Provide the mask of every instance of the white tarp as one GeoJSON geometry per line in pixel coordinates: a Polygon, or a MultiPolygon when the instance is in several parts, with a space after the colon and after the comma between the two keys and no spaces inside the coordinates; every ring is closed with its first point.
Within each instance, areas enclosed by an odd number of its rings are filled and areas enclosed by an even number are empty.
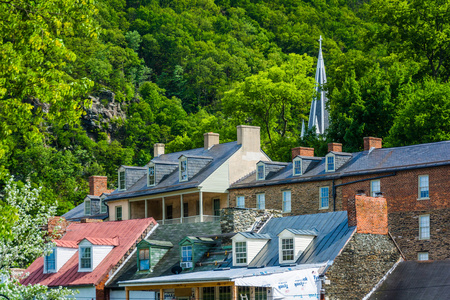
{"type": "Polygon", "coordinates": [[[267,275],[256,276],[237,278],[233,280],[237,286],[272,287],[272,299],[319,299],[321,286],[321,281],[319,278],[319,268],[309,268],[307,269],[295,270],[282,273],[278,273],[267,275]]]}

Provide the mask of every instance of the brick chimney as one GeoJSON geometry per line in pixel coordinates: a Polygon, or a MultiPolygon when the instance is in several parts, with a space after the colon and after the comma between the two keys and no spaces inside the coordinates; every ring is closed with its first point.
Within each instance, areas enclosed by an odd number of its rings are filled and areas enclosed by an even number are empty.
{"type": "Polygon", "coordinates": [[[55,217],[51,217],[48,219],[47,228],[48,233],[52,238],[53,239],[57,239],[61,237],[66,231],[67,226],[70,224],[64,217],[56,216],[55,217]]]}
{"type": "Polygon", "coordinates": [[[154,146],[154,157],[159,157],[159,156],[164,154],[165,152],[165,144],[161,143],[155,143],[154,146]]]}
{"type": "Polygon", "coordinates": [[[254,126],[242,125],[238,125],[237,128],[237,143],[238,145],[242,145],[242,148],[244,152],[259,152],[260,150],[260,127],[254,126]]]}
{"type": "Polygon", "coordinates": [[[291,148],[292,155],[292,159],[299,155],[301,156],[314,157],[314,148],[302,147],[291,148]]]}
{"type": "Polygon", "coordinates": [[[108,192],[107,183],[107,176],[90,176],[89,179],[89,195],[99,196],[103,193],[107,193],[108,192]]]}
{"type": "Polygon", "coordinates": [[[356,195],[353,199],[349,199],[348,204],[348,222],[349,226],[357,226],[357,233],[376,234],[388,234],[388,224],[387,203],[385,198],[378,197],[376,198],[363,195],[356,195]]]}
{"type": "Polygon", "coordinates": [[[373,148],[377,149],[382,148],[382,140],[381,138],[371,137],[365,137],[363,138],[364,142],[364,151],[367,151],[373,148]]]}
{"type": "Polygon", "coordinates": [[[335,152],[342,152],[342,144],[340,143],[328,143],[328,152],[334,151],[335,152]]]}
{"type": "Polygon", "coordinates": [[[208,132],[209,133],[204,133],[204,149],[207,150],[211,148],[213,146],[217,144],[219,144],[219,135],[218,133],[208,132]]]}

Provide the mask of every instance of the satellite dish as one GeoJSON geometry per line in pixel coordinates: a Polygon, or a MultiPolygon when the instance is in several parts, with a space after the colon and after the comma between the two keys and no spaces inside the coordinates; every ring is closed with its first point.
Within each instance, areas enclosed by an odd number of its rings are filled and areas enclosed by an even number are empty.
{"type": "Polygon", "coordinates": [[[171,270],[172,273],[177,274],[181,273],[182,272],[182,268],[179,266],[174,266],[171,270]]]}

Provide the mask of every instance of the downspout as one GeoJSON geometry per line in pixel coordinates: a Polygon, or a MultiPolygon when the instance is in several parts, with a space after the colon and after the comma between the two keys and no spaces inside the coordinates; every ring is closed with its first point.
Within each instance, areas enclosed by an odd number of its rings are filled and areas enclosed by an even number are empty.
{"type": "MultiPolygon", "coordinates": [[[[333,179],[332,187],[333,205],[333,211],[337,210],[336,209],[335,204],[336,206],[336,188],[339,187],[351,184],[367,181],[374,180],[387,177],[396,176],[396,171],[392,172],[394,173],[379,176],[363,179],[353,181],[336,185],[335,184],[335,179],[333,179]]],[[[338,178],[340,179],[343,177],[341,176],[338,178]]]]}

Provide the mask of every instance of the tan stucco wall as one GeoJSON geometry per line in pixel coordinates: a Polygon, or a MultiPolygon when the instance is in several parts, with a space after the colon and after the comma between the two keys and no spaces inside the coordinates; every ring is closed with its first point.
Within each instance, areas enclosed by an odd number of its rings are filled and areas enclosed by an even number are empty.
{"type": "Polygon", "coordinates": [[[115,207],[118,206],[122,206],[122,220],[128,220],[129,218],[129,213],[128,200],[121,200],[117,201],[112,201],[108,202],[109,210],[109,219],[112,221],[116,221],[116,214],[115,216],[116,211],[115,207]]]}

